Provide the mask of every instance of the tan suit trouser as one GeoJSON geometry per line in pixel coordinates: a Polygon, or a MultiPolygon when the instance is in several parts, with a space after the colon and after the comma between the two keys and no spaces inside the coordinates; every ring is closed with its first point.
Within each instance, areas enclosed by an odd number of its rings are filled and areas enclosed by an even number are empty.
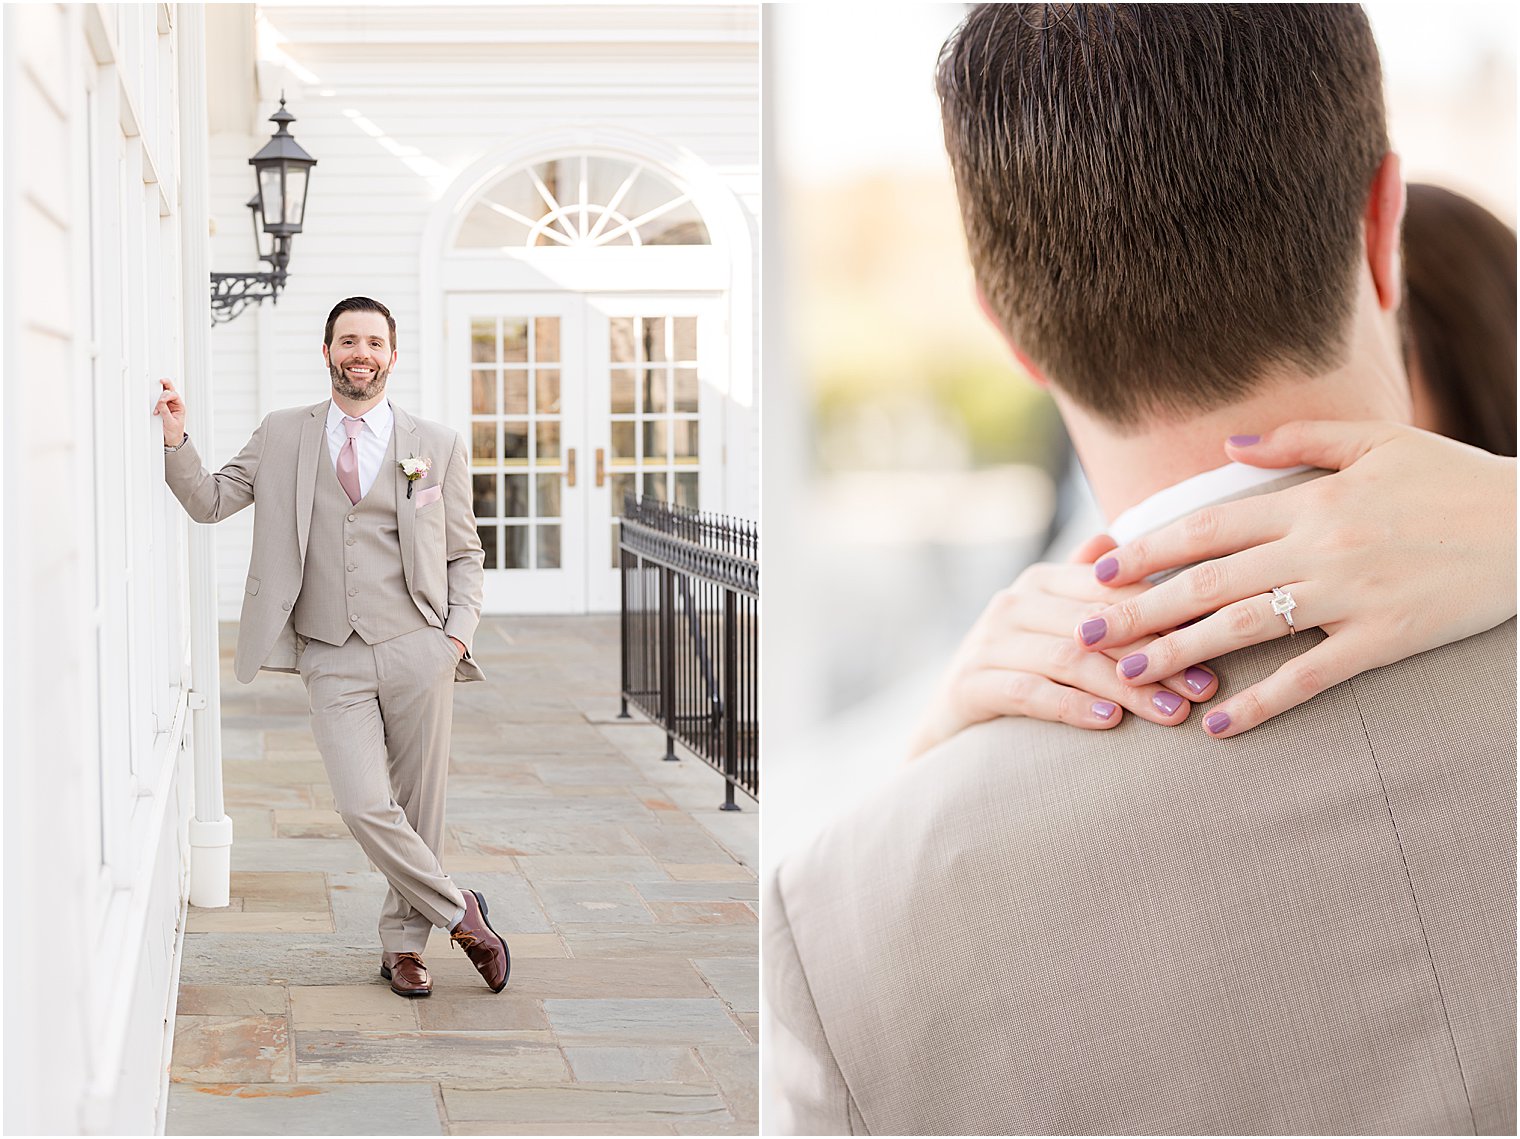
{"type": "Polygon", "coordinates": [[[391,883],[378,926],[384,952],[424,951],[431,927],[449,928],[463,911],[463,897],[440,864],[457,650],[441,629],[426,627],[370,646],[355,633],[341,647],[307,640],[300,659],[300,672],[309,696],[313,731],[331,786],[336,808],[370,860],[391,883]]]}

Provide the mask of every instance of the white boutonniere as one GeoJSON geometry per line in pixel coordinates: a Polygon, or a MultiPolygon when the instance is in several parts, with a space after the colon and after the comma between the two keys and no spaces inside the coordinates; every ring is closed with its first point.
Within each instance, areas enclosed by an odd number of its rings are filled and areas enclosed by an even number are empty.
{"type": "Polygon", "coordinates": [[[398,465],[408,481],[407,498],[412,498],[413,485],[416,481],[426,476],[431,471],[431,458],[411,456],[398,461],[398,465]]]}

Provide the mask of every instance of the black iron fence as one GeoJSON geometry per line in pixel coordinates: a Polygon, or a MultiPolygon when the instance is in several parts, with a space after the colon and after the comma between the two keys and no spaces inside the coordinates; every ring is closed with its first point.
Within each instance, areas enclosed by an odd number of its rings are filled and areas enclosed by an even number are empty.
{"type": "Polygon", "coordinates": [[[736,810],[735,787],[758,801],[758,529],[754,523],[627,495],[620,524],[622,715],[631,702],[666,730],[666,760],[675,760],[676,739],[726,777],[727,787],[723,809],[736,810]]]}

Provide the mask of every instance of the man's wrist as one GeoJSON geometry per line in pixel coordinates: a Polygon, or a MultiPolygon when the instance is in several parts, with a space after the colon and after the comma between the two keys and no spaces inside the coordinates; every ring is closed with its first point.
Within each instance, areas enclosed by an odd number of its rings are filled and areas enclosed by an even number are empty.
{"type": "Polygon", "coordinates": [[[184,432],[179,443],[171,446],[166,443],[164,446],[164,453],[167,454],[175,452],[182,448],[189,440],[188,432],[184,432]]]}

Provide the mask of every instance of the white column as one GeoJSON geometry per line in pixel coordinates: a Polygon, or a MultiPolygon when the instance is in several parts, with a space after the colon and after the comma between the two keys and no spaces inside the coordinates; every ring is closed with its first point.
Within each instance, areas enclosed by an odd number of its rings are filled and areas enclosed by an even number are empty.
{"type": "MultiPolygon", "coordinates": [[[[183,389],[187,407],[187,429],[209,456],[213,442],[212,359],[210,337],[208,120],[206,98],[204,12],[202,4],[178,5],[181,175],[181,236],[185,332],[183,389]]],[[[225,814],[221,763],[218,616],[212,527],[192,524],[189,534],[189,571],[195,810],[188,829],[191,850],[190,903],[205,909],[229,905],[232,822],[225,814]]]]}

